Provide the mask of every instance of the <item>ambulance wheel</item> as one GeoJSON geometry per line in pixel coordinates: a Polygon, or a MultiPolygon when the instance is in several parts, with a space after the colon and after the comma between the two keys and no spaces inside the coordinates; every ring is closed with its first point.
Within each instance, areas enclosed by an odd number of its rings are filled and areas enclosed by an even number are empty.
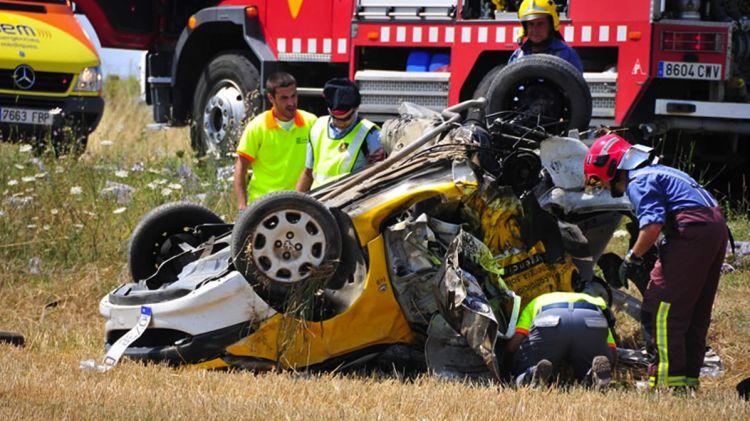
{"type": "Polygon", "coordinates": [[[510,112],[507,117],[512,118],[515,123],[534,128],[541,126],[550,134],[563,134],[572,129],[584,130],[588,128],[592,112],[592,99],[588,85],[576,68],[566,61],[556,56],[543,54],[535,54],[523,58],[505,67],[497,73],[488,90],[487,115],[500,112],[510,112]]]}
{"type": "Polygon", "coordinates": [[[261,107],[261,97],[259,91],[260,76],[256,67],[245,53],[239,51],[222,53],[211,60],[200,75],[194,92],[191,131],[191,141],[193,148],[198,155],[216,158],[223,158],[235,151],[240,136],[246,124],[261,107]]]}
{"type": "Polygon", "coordinates": [[[341,256],[341,235],[336,220],[328,208],[308,195],[292,191],[279,191],[264,195],[252,202],[237,219],[232,232],[231,243],[231,250],[235,267],[247,280],[253,284],[289,286],[313,280],[322,280],[321,285],[329,280],[336,270],[341,256]]]}
{"type": "MultiPolygon", "coordinates": [[[[161,264],[184,251],[183,246],[188,245],[194,248],[202,243],[201,239],[194,231],[195,226],[214,223],[221,224],[225,222],[212,211],[202,206],[186,202],[175,202],[158,206],[146,214],[140,221],[133,232],[128,245],[128,266],[133,280],[138,281],[151,277],[157,270],[161,264]]],[[[168,275],[176,276],[189,261],[173,261],[168,275]]]]}

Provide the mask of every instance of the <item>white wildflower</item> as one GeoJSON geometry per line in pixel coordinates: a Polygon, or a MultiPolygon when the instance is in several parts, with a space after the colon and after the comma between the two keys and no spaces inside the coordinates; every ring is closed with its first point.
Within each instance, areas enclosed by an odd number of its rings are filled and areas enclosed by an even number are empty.
{"type": "Polygon", "coordinates": [[[9,186],[14,186],[18,185],[19,181],[15,179],[12,179],[7,182],[8,187],[9,186]]]}
{"type": "Polygon", "coordinates": [[[127,178],[128,176],[128,171],[124,170],[119,170],[115,172],[115,176],[119,178],[127,178]]]}
{"type": "Polygon", "coordinates": [[[103,140],[99,143],[103,146],[109,146],[113,145],[114,142],[111,140],[103,140]]]}
{"type": "Polygon", "coordinates": [[[73,195],[78,195],[82,194],[82,188],[79,186],[72,186],[70,189],[70,194],[73,195]]]}
{"type": "Polygon", "coordinates": [[[33,176],[25,176],[21,179],[24,183],[28,183],[33,182],[37,179],[33,176]]]}
{"type": "Polygon", "coordinates": [[[59,214],[59,210],[55,208],[54,208],[50,210],[50,213],[53,215],[57,215],[59,214]]]}
{"type": "Polygon", "coordinates": [[[131,171],[134,172],[143,172],[145,169],[145,163],[141,161],[139,161],[132,166],[131,171]]]}
{"type": "Polygon", "coordinates": [[[37,225],[35,224],[28,224],[26,227],[29,229],[36,229],[37,227],[37,225]]]}
{"type": "Polygon", "coordinates": [[[73,227],[80,230],[84,228],[84,225],[79,223],[75,223],[77,224],[73,224],[73,227]]]}
{"type": "Polygon", "coordinates": [[[173,190],[180,190],[182,189],[182,185],[177,183],[172,183],[167,186],[167,187],[173,190]]]}
{"type": "Polygon", "coordinates": [[[161,191],[161,195],[166,197],[167,196],[171,195],[173,191],[169,188],[163,188],[161,191]]]}
{"type": "Polygon", "coordinates": [[[50,230],[50,225],[46,224],[42,226],[43,230],[48,231],[50,230]]]}
{"type": "Polygon", "coordinates": [[[59,166],[58,165],[55,169],[55,173],[57,174],[61,174],[66,170],[63,167],[59,166]]]}
{"type": "Polygon", "coordinates": [[[19,164],[14,164],[15,168],[19,170],[23,170],[25,168],[24,166],[19,164]]]}
{"type": "Polygon", "coordinates": [[[127,208],[125,207],[120,207],[122,208],[118,208],[113,211],[113,214],[121,214],[125,212],[127,208]]]}
{"type": "Polygon", "coordinates": [[[32,146],[28,144],[22,144],[19,149],[19,152],[22,153],[28,153],[32,151],[32,146]]]}
{"type": "Polygon", "coordinates": [[[38,173],[33,176],[37,179],[42,179],[46,177],[47,175],[46,171],[41,173],[38,173]]]}
{"type": "Polygon", "coordinates": [[[33,275],[37,275],[41,274],[41,259],[38,257],[32,257],[29,261],[29,274],[33,275]]]}

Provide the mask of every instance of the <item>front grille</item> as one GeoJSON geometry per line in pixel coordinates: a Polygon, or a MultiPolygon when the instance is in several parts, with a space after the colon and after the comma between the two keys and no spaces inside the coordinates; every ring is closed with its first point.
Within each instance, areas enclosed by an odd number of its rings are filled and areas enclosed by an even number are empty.
{"type": "Polygon", "coordinates": [[[6,95],[0,94],[0,106],[9,106],[21,108],[48,109],[63,108],[65,104],[65,99],[39,98],[28,96],[11,95],[5,94],[6,95]]]}
{"type": "Polygon", "coordinates": [[[13,75],[15,69],[0,69],[0,89],[7,90],[12,90],[22,92],[41,92],[62,93],[67,91],[72,81],[74,75],[67,73],[43,72],[35,72],[35,84],[29,89],[23,90],[15,86],[13,75]]]}

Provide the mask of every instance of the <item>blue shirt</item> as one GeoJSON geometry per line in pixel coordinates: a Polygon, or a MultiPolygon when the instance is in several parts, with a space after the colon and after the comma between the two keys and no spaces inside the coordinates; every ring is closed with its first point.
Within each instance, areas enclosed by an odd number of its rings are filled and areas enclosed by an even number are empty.
{"type": "MultiPolygon", "coordinates": [[[[583,66],[579,56],[575,51],[562,40],[555,36],[545,50],[537,53],[538,54],[548,54],[557,56],[571,63],[579,72],[583,73],[583,66]]],[[[516,49],[509,59],[508,64],[510,64],[525,56],[532,55],[532,44],[527,40],[522,44],[520,48],[516,49]]]]}
{"type": "MultiPolygon", "coordinates": [[[[365,153],[369,155],[369,153],[374,152],[382,147],[380,140],[380,130],[377,128],[372,128],[365,139],[365,146],[357,157],[351,172],[355,172],[363,168],[367,164],[365,153]]],[[[346,136],[356,125],[360,120],[356,115],[351,124],[343,130],[335,126],[331,118],[328,128],[328,134],[331,139],[337,140],[346,136]]],[[[312,142],[308,142],[306,159],[305,164],[306,168],[312,169],[314,164],[314,155],[312,146],[312,142]]]]}
{"type": "Polygon", "coordinates": [[[717,203],[713,196],[709,193],[691,177],[682,171],[663,165],[656,164],[629,171],[627,189],[627,193],[634,207],[640,228],[652,223],[665,224],[667,214],[691,208],[716,207],[717,203]]]}

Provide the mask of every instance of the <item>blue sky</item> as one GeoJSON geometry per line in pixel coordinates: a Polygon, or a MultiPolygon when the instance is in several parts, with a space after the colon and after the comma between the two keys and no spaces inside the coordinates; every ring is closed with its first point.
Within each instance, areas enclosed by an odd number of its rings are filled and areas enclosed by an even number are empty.
{"type": "Polygon", "coordinates": [[[82,26],[91,38],[99,51],[102,64],[102,70],[105,76],[115,74],[123,77],[132,76],[140,77],[142,62],[146,52],[134,50],[128,50],[105,48],[101,48],[98,38],[93,28],[86,17],[77,13],[76,15],[82,26]]]}

